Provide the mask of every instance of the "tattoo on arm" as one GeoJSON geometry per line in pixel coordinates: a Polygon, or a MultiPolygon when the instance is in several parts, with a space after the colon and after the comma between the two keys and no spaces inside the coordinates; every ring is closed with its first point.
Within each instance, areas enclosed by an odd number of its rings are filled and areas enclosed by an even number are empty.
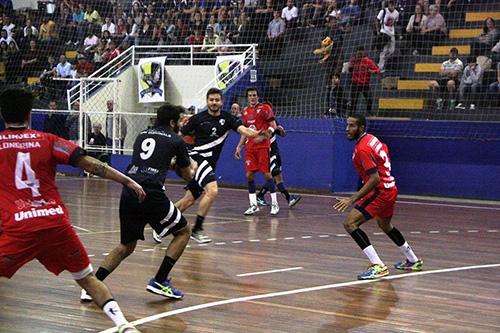
{"type": "Polygon", "coordinates": [[[91,173],[98,176],[102,177],[106,177],[105,176],[107,172],[107,165],[99,161],[95,161],[93,165],[92,164],[92,169],[91,173]]]}

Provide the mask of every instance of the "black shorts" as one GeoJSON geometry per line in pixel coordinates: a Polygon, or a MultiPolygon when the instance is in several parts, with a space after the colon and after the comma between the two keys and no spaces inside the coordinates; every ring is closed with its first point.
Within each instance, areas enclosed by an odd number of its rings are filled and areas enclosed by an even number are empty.
{"type": "Polygon", "coordinates": [[[126,244],[140,239],[144,241],[144,229],[147,223],[161,236],[164,237],[181,229],[187,225],[187,221],[181,213],[161,190],[148,191],[145,187],[146,195],[145,202],[139,203],[136,196],[130,192],[127,188],[123,188],[120,200],[120,209],[119,207],[120,222],[121,244],[126,244]]]}
{"type": "Polygon", "coordinates": [[[214,163],[207,159],[205,159],[199,155],[193,155],[192,158],[196,161],[198,165],[197,169],[195,173],[194,179],[202,189],[203,188],[210,182],[216,181],[215,171],[215,167],[214,163]]]}
{"type": "Polygon", "coordinates": [[[455,86],[456,86],[458,90],[458,88],[460,84],[460,81],[452,79],[444,78],[438,80],[438,83],[441,90],[446,91],[447,89],[447,85],[450,80],[455,82],[455,86]]]}
{"type": "Polygon", "coordinates": [[[273,177],[278,176],[282,171],[282,162],[280,152],[278,148],[273,148],[272,146],[270,153],[270,171],[273,177]]]}

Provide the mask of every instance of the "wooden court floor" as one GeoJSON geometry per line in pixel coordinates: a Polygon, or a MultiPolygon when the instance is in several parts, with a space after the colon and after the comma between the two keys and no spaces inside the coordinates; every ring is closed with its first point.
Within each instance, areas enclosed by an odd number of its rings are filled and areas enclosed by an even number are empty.
{"type": "MultiPolygon", "coordinates": [[[[416,252],[424,261],[424,271],[420,273],[402,273],[392,269],[388,278],[374,282],[356,281],[356,275],[367,267],[368,261],[342,227],[344,216],[332,210],[332,196],[306,195],[295,208],[289,209],[280,197],[282,209],[277,217],[270,217],[266,208],[253,217],[246,217],[241,214],[247,207],[247,193],[242,189],[221,189],[216,203],[206,221],[206,231],[214,241],[203,247],[192,241],[171,274],[174,285],[187,294],[182,301],[170,301],[144,291],[146,283],[155,273],[161,261],[168,238],[160,246],[153,242],[148,228],[145,241],[139,243],[137,250],[106,281],[128,318],[134,321],[142,332],[196,333],[217,332],[238,333],[307,332],[500,332],[500,204],[400,199],[393,223],[401,230],[416,252]]],[[[17,273],[12,280],[0,279],[0,332],[16,333],[27,332],[115,332],[110,322],[94,304],[80,304],[79,298],[80,291],[67,272],[55,278],[37,262],[32,262],[17,273]]],[[[101,179],[60,177],[58,183],[74,224],[90,255],[95,269],[119,240],[118,203],[120,186],[101,179]]],[[[371,221],[364,228],[381,257],[389,266],[403,258],[396,246],[371,221]]],[[[168,186],[168,196],[174,200],[180,198],[183,192],[181,185],[168,186]]],[[[191,222],[197,210],[191,208],[186,215],[191,222]]]]}

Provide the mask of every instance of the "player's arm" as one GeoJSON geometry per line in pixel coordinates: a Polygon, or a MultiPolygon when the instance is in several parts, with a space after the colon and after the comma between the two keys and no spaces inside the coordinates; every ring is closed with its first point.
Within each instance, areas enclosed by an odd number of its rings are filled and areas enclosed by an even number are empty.
{"type": "Polygon", "coordinates": [[[353,205],[356,201],[363,197],[371,191],[376,188],[376,187],[380,182],[380,178],[376,169],[374,169],[374,172],[370,174],[369,178],[359,191],[355,192],[351,197],[345,198],[337,198],[338,201],[334,204],[333,208],[340,212],[344,212],[348,208],[353,205]]]}
{"type": "Polygon", "coordinates": [[[235,159],[238,160],[241,158],[241,150],[243,147],[246,141],[246,137],[243,135],[241,135],[241,136],[235,151],[234,156],[235,159]]]}
{"type": "Polygon", "coordinates": [[[98,160],[92,157],[85,155],[78,155],[72,165],[95,175],[120,183],[128,188],[136,194],[140,202],[142,202],[146,195],[142,187],[132,179],[117,170],[98,160]]]}
{"type": "Polygon", "coordinates": [[[237,131],[238,133],[247,137],[251,137],[254,138],[260,136],[264,136],[268,135],[264,132],[266,131],[256,131],[250,128],[243,126],[245,125],[241,125],[237,127],[237,131]]]}

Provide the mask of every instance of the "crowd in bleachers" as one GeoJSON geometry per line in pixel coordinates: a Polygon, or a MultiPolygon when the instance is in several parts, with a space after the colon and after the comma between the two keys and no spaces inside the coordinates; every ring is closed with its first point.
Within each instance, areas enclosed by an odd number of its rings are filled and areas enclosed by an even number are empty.
{"type": "MultiPolygon", "coordinates": [[[[225,51],[232,44],[259,43],[259,58],[264,59],[277,57],[286,43],[293,43],[302,29],[323,29],[333,42],[332,54],[322,60],[330,77],[341,74],[342,63],[351,58],[352,54],[344,54],[342,43],[345,35],[356,29],[361,23],[373,25],[374,35],[371,45],[378,50],[378,68],[384,74],[387,61],[396,53],[411,55],[430,54],[433,46],[447,40],[448,21],[462,19],[465,10],[462,1],[420,0],[415,1],[399,0],[321,0],[91,0],[38,0],[38,8],[23,8],[13,11],[11,0],[5,0],[1,2],[0,71],[0,82],[39,82],[52,97],[61,97],[68,82],[51,80],[55,77],[68,78],[85,77],[116,57],[131,45],[199,45],[198,51],[216,54],[225,51]],[[71,51],[72,60],[65,56],[71,51]],[[207,45],[225,45],[211,48],[207,45]]],[[[492,18],[484,23],[484,33],[472,43],[471,56],[485,56],[493,60],[493,67],[497,64],[500,53],[499,33],[492,18]]]]}

